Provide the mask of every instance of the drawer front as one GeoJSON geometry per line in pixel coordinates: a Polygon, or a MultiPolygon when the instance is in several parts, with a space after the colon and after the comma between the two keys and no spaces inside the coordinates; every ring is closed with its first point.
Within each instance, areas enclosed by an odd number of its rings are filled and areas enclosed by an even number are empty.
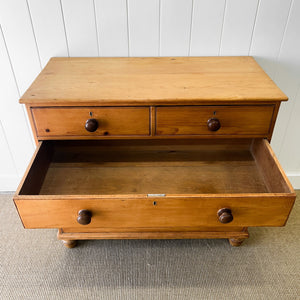
{"type": "Polygon", "coordinates": [[[223,196],[218,196],[214,197],[158,198],[130,199],[122,198],[74,199],[50,199],[38,200],[30,199],[22,200],[14,199],[25,228],[62,228],[60,227],[101,228],[105,229],[112,228],[166,228],[171,227],[180,229],[187,228],[192,228],[196,229],[202,226],[227,226],[231,227],[266,226],[280,226],[284,225],[291,209],[294,201],[293,197],[272,197],[268,196],[246,197],[237,197],[227,198],[223,196]],[[232,213],[233,219],[229,224],[222,224],[219,220],[217,213],[221,208],[230,208],[232,213]],[[78,212],[83,209],[91,211],[91,222],[87,225],[82,225],[77,222],[78,212]]]}
{"type": "Polygon", "coordinates": [[[201,227],[214,226],[244,227],[253,226],[281,226],[285,224],[295,200],[295,193],[279,164],[268,142],[264,139],[243,139],[236,146],[232,140],[221,139],[218,143],[207,140],[207,144],[195,139],[191,144],[186,145],[187,141],[178,145],[178,141],[169,140],[166,146],[157,145],[158,141],[87,141],[41,141],[14,198],[20,216],[26,228],[139,228],[150,229],[175,228],[179,230],[197,230],[201,227]],[[91,212],[91,222],[87,225],[81,225],[76,221],[80,210],[87,210],[91,212]],[[231,222],[224,224],[218,219],[223,217],[231,222]],[[220,215],[216,215],[222,208],[230,209],[220,215]]]}
{"type": "Polygon", "coordinates": [[[274,109],[274,105],[266,105],[262,106],[194,106],[172,107],[156,107],[156,135],[230,135],[240,135],[259,136],[264,137],[268,135],[271,127],[271,123],[274,109]]]}
{"type": "Polygon", "coordinates": [[[82,108],[69,107],[67,108],[32,108],[32,113],[37,134],[38,137],[70,137],[74,136],[78,137],[83,136],[88,138],[98,136],[104,137],[115,136],[139,136],[149,135],[149,130],[150,126],[149,121],[149,108],[145,107],[99,107],[82,108]],[[90,129],[95,131],[88,131],[85,127],[87,121],[92,119],[96,120],[96,126],[93,121],[89,121],[91,125],[90,129]]]}

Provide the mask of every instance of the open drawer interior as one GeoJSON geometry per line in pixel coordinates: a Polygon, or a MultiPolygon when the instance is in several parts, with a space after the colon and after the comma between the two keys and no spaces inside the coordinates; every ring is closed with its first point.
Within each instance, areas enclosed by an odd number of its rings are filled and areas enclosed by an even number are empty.
{"type": "Polygon", "coordinates": [[[40,143],[30,167],[19,188],[18,195],[155,195],[227,194],[254,193],[290,193],[294,191],[280,167],[267,140],[261,139],[252,139],[230,140],[223,140],[134,140],[78,141],[44,141],[40,143]]]}

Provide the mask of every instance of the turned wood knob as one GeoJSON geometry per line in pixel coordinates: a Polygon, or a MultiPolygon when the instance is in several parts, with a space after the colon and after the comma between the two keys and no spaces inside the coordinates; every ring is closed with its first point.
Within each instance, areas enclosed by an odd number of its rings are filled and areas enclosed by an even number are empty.
{"type": "Polygon", "coordinates": [[[207,121],[207,126],[210,131],[216,131],[220,129],[221,125],[220,121],[216,118],[212,118],[207,121]]]}
{"type": "Polygon", "coordinates": [[[82,225],[88,225],[91,221],[92,214],[89,210],[83,209],[78,212],[77,222],[82,225]]]}
{"type": "Polygon", "coordinates": [[[93,132],[97,130],[98,126],[98,121],[95,119],[88,119],[85,124],[85,129],[90,132],[93,132]]]}
{"type": "Polygon", "coordinates": [[[224,224],[229,223],[233,220],[233,216],[231,210],[232,209],[227,208],[224,208],[220,209],[217,213],[218,217],[220,222],[224,224]]]}

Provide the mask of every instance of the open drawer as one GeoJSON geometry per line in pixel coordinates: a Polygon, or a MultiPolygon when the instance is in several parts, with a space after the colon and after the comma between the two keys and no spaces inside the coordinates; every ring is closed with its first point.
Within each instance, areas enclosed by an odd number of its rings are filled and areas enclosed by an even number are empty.
{"type": "Polygon", "coordinates": [[[150,228],[159,230],[164,228],[196,230],[204,226],[218,227],[281,226],[286,222],[295,200],[295,194],[292,187],[280,166],[267,140],[263,139],[243,139],[221,140],[158,140],[46,141],[40,142],[29,167],[14,197],[15,203],[25,228],[89,228],[116,229],[121,228],[146,230],[150,228]]]}

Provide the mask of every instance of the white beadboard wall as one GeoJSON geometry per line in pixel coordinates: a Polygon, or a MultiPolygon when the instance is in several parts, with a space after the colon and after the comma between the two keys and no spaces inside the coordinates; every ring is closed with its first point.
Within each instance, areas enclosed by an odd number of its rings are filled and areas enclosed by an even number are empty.
{"type": "Polygon", "coordinates": [[[20,97],[52,56],[206,56],[229,55],[252,55],[276,83],[290,98],[289,102],[282,104],[273,136],[272,145],[283,167],[295,188],[300,188],[300,4],[300,0],[112,0],[0,0],[0,191],[10,191],[15,190],[35,148],[27,117],[23,106],[17,103],[20,97]]]}

